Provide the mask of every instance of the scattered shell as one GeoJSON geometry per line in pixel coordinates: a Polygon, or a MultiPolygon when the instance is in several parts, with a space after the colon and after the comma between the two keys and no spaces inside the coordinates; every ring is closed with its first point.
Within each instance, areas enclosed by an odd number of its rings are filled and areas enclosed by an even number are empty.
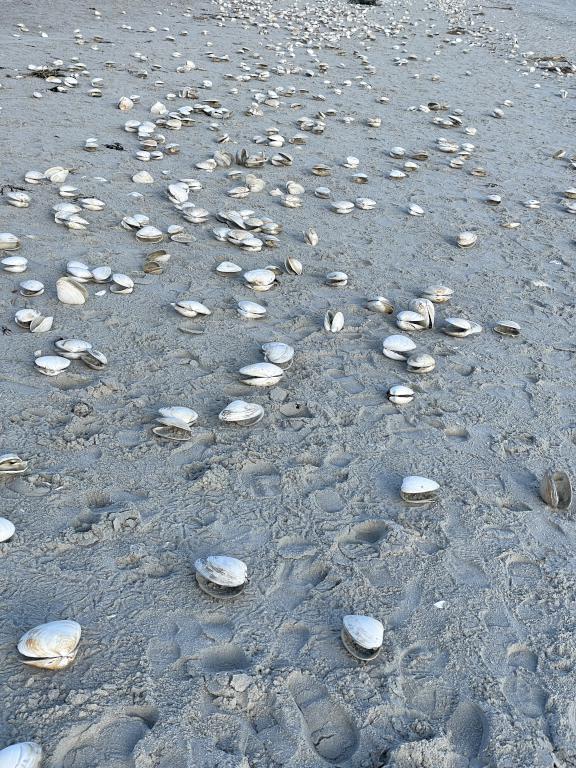
{"type": "Polygon", "coordinates": [[[21,244],[19,238],[11,233],[0,233],[0,250],[15,250],[19,248],[21,244]]]}
{"type": "Polygon", "coordinates": [[[4,271],[11,273],[21,273],[25,271],[27,267],[28,261],[25,257],[21,256],[8,256],[1,259],[1,263],[4,271]]]}
{"type": "Polygon", "coordinates": [[[234,597],[243,591],[248,581],[246,564],[233,557],[216,555],[195,560],[196,578],[201,589],[212,597],[226,599],[234,597]]]}
{"type": "Polygon", "coordinates": [[[14,744],[0,750],[0,768],[39,768],[42,760],[42,749],[36,742],[22,742],[14,744]]]}
{"type": "Polygon", "coordinates": [[[365,661],[373,660],[379,654],[383,642],[384,628],[380,621],[369,616],[357,615],[347,615],[343,617],[343,627],[341,633],[341,637],[343,644],[350,654],[359,659],[365,661]]]}
{"type": "Polygon", "coordinates": [[[319,237],[315,229],[310,228],[304,232],[304,238],[307,243],[312,246],[316,246],[319,241],[319,237]]]}
{"type": "MultiPolygon", "coordinates": [[[[15,527],[13,523],[4,517],[0,517],[0,543],[5,542],[12,538],[15,532],[15,527]]],[[[1,762],[0,767],[1,768],[1,762]]]]}
{"type": "Polygon", "coordinates": [[[68,367],[71,361],[61,356],[48,355],[46,356],[42,356],[35,358],[35,364],[42,374],[49,376],[56,376],[68,367]]]}
{"type": "Polygon", "coordinates": [[[203,304],[197,301],[191,300],[181,300],[170,305],[175,309],[177,313],[186,317],[193,318],[199,315],[207,316],[211,315],[211,311],[203,304]]]}
{"type": "Polygon", "coordinates": [[[414,398],[415,394],[413,389],[405,385],[394,385],[387,390],[387,398],[393,403],[397,405],[402,405],[410,403],[414,398]]]}
{"type": "Polygon", "coordinates": [[[331,205],[332,210],[336,213],[341,214],[349,214],[354,210],[355,206],[353,202],[349,201],[334,201],[331,205]]]}
{"type": "Polygon", "coordinates": [[[409,310],[399,311],[396,317],[396,324],[401,330],[412,331],[423,330],[429,327],[427,318],[417,312],[409,310]]]}
{"type": "Polygon", "coordinates": [[[45,669],[62,669],[66,667],[75,659],[81,634],[81,627],[77,622],[69,620],[62,620],[42,624],[26,632],[21,638],[17,647],[20,654],[31,660],[23,661],[27,665],[45,669]]]}
{"type": "Polygon", "coordinates": [[[383,342],[383,354],[390,359],[406,361],[410,355],[416,348],[415,342],[408,336],[400,334],[395,334],[385,338],[383,342]]]}
{"type": "Polygon", "coordinates": [[[88,296],[88,292],[84,286],[76,280],[69,277],[62,277],[57,280],[56,284],[56,288],[58,300],[62,303],[72,305],[83,305],[87,300],[88,296]]]}
{"type": "Polygon", "coordinates": [[[495,324],[493,330],[499,334],[504,336],[519,337],[521,329],[519,324],[514,321],[500,321],[495,324]]]}
{"type": "Polygon", "coordinates": [[[325,330],[334,333],[338,332],[342,330],[344,326],[344,314],[340,311],[336,311],[328,310],[325,315],[324,320],[324,326],[325,330]]]}
{"type": "Polygon", "coordinates": [[[383,296],[375,296],[368,299],[365,306],[368,310],[379,313],[384,314],[392,314],[394,311],[394,306],[391,301],[387,298],[383,296]]]}
{"type": "Polygon", "coordinates": [[[276,385],[281,379],[284,373],[283,369],[277,365],[267,362],[262,362],[249,365],[242,367],[239,371],[242,383],[252,386],[264,387],[276,385]]]}
{"type": "Polygon", "coordinates": [[[565,472],[557,470],[555,471],[551,470],[546,472],[540,484],[540,494],[545,503],[555,509],[566,509],[570,506],[572,499],[572,490],[570,478],[565,472]]]}
{"type": "Polygon", "coordinates": [[[435,359],[429,354],[415,354],[408,357],[406,361],[408,371],[421,374],[428,373],[434,370],[436,363],[435,359]]]}
{"type": "Polygon", "coordinates": [[[436,492],[440,486],[435,481],[424,477],[416,476],[408,476],[403,479],[400,491],[401,498],[408,503],[415,504],[426,504],[436,500],[436,492]]]}
{"type": "Polygon", "coordinates": [[[293,275],[298,276],[302,275],[303,271],[303,266],[300,260],[295,257],[289,256],[285,259],[284,267],[287,273],[293,275]]]}
{"type": "Polygon", "coordinates": [[[95,370],[101,370],[106,367],[108,361],[106,356],[100,351],[92,349],[81,355],[80,360],[89,368],[95,370]]]}
{"type": "Polygon", "coordinates": [[[246,272],[243,275],[246,285],[253,290],[262,292],[270,290],[274,285],[276,281],[276,275],[274,271],[264,268],[266,269],[257,269],[246,272]]]}
{"type": "Polygon", "coordinates": [[[28,465],[28,461],[21,459],[16,453],[7,453],[3,454],[0,454],[0,477],[5,476],[24,473],[26,470],[28,465]]]}
{"type": "Polygon", "coordinates": [[[31,279],[20,282],[20,295],[27,297],[33,297],[38,296],[44,293],[44,284],[36,280],[31,279]]]}
{"type": "Polygon", "coordinates": [[[294,352],[294,348],[286,343],[276,342],[270,342],[262,344],[261,348],[265,358],[269,362],[279,366],[285,369],[289,368],[292,363],[294,352]]]}
{"type": "Polygon", "coordinates": [[[27,193],[20,191],[8,191],[5,196],[8,203],[14,207],[25,208],[29,207],[31,199],[27,193]]]}
{"type": "Polygon", "coordinates": [[[446,317],[442,329],[445,334],[457,338],[462,338],[482,332],[482,326],[471,322],[464,318],[454,317],[446,317]]]}
{"type": "Polygon", "coordinates": [[[462,248],[466,248],[474,246],[477,242],[479,236],[475,233],[470,231],[463,231],[458,234],[457,239],[457,245],[462,248]]]}
{"type": "Polygon", "coordinates": [[[408,207],[408,211],[409,215],[420,217],[424,215],[425,213],[424,209],[418,205],[413,203],[411,203],[408,207]]]}
{"type": "Polygon", "coordinates": [[[262,406],[255,403],[251,403],[241,400],[235,400],[228,404],[219,414],[219,419],[226,422],[240,424],[244,426],[251,426],[256,424],[263,418],[264,410],[262,406]]]}
{"type": "Polygon", "coordinates": [[[234,263],[229,261],[225,261],[217,265],[216,270],[219,274],[226,275],[236,274],[242,271],[242,267],[234,263]]]}
{"type": "Polygon", "coordinates": [[[348,280],[348,276],[346,273],[339,271],[332,271],[327,274],[325,280],[326,280],[326,284],[332,287],[343,287],[347,285],[348,280]]]}
{"type": "Polygon", "coordinates": [[[113,273],[111,277],[111,283],[109,289],[111,293],[126,295],[132,293],[134,288],[134,282],[129,276],[121,273],[113,273]]]}
{"type": "Polygon", "coordinates": [[[237,303],[237,308],[240,315],[248,319],[259,319],[264,317],[266,313],[266,307],[251,301],[242,300],[237,303]]]}
{"type": "Polygon", "coordinates": [[[60,356],[64,357],[70,360],[78,359],[85,353],[92,349],[92,344],[89,342],[81,339],[71,338],[62,338],[55,341],[54,345],[60,356]]]}
{"type": "Polygon", "coordinates": [[[428,287],[422,292],[424,297],[436,304],[442,304],[447,302],[453,297],[453,290],[447,286],[437,285],[433,285],[428,287]]]}
{"type": "Polygon", "coordinates": [[[430,329],[434,327],[435,319],[435,309],[433,303],[427,298],[417,298],[410,301],[409,306],[410,310],[419,314],[423,317],[426,323],[426,327],[430,329]]]}

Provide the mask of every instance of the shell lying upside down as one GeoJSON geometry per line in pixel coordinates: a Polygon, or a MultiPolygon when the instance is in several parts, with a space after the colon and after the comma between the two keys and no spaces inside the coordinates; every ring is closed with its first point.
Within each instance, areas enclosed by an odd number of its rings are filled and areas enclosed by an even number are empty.
{"type": "Polygon", "coordinates": [[[0,750],[0,768],[39,768],[42,758],[42,751],[41,746],[33,742],[23,742],[14,744],[0,750]]]}
{"type": "Polygon", "coordinates": [[[56,670],[65,668],[75,659],[81,634],[81,627],[77,622],[70,620],[61,620],[42,624],[30,630],[23,635],[18,644],[18,651],[28,659],[23,663],[39,668],[56,670]]]}

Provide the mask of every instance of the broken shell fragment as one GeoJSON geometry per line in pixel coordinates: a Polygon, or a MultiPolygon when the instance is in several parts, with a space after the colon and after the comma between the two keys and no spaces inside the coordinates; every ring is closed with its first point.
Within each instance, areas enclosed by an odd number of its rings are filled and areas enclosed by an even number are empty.
{"type": "Polygon", "coordinates": [[[34,359],[35,364],[41,373],[48,376],[56,376],[68,367],[72,361],[68,359],[60,356],[52,355],[38,357],[34,359]]]}
{"type": "Polygon", "coordinates": [[[224,422],[239,424],[245,426],[251,426],[256,424],[263,418],[264,410],[262,406],[255,403],[251,403],[241,400],[235,400],[228,404],[219,414],[219,419],[224,422]]]}
{"type": "Polygon", "coordinates": [[[413,504],[426,504],[436,500],[436,493],[440,486],[433,480],[419,476],[408,476],[403,479],[400,491],[401,498],[408,503],[413,504]]]}
{"type": "Polygon", "coordinates": [[[283,369],[277,365],[267,362],[262,362],[249,365],[242,367],[239,371],[242,383],[252,386],[264,387],[276,385],[281,379],[284,373],[283,369]]]}
{"type": "Polygon", "coordinates": [[[21,459],[16,453],[7,453],[3,454],[0,454],[0,477],[16,474],[20,474],[26,471],[28,465],[28,461],[21,459]]]}
{"type": "Polygon", "coordinates": [[[413,389],[405,385],[394,385],[387,390],[387,398],[393,403],[397,405],[402,405],[410,403],[414,398],[415,394],[413,389]]]}
{"type": "Polygon", "coordinates": [[[28,659],[23,663],[39,668],[56,670],[65,668],[75,659],[81,634],[81,627],[77,622],[69,620],[61,620],[40,625],[30,630],[23,635],[17,646],[20,654],[28,659]]]}
{"type": "Polygon", "coordinates": [[[379,654],[383,642],[384,628],[380,621],[369,616],[357,615],[347,615],[343,617],[343,625],[341,633],[342,643],[349,653],[360,660],[367,661],[374,659],[379,654]]]}
{"type": "Polygon", "coordinates": [[[57,280],[56,284],[56,288],[58,300],[62,303],[70,305],[83,305],[87,300],[88,296],[88,292],[86,288],[76,280],[69,277],[62,277],[57,280]]]}
{"type": "Polygon", "coordinates": [[[42,760],[42,749],[36,742],[22,742],[14,744],[0,750],[0,768],[39,768],[42,760]]]}
{"type": "Polygon", "coordinates": [[[340,311],[336,311],[328,310],[325,315],[324,320],[324,326],[325,330],[334,333],[336,333],[342,330],[344,326],[344,314],[340,311]]]}
{"type": "Polygon", "coordinates": [[[565,472],[556,470],[546,472],[540,484],[540,494],[542,499],[551,507],[555,509],[566,509],[570,506],[572,499],[572,490],[570,478],[565,472]]]}
{"type": "MultiPolygon", "coordinates": [[[[0,543],[6,542],[11,539],[15,532],[15,527],[13,523],[4,517],[0,517],[0,543]]],[[[0,768],[1,768],[1,761],[0,763],[0,768]]]]}
{"type": "Polygon", "coordinates": [[[435,359],[430,354],[415,354],[408,357],[406,361],[408,371],[421,374],[428,373],[434,370],[436,363],[435,359]]]}
{"type": "Polygon", "coordinates": [[[246,564],[240,560],[232,557],[216,555],[198,559],[193,563],[196,570],[196,578],[200,588],[209,595],[216,598],[225,599],[233,598],[243,591],[248,581],[246,564]]]}
{"type": "Polygon", "coordinates": [[[514,321],[499,321],[494,326],[493,330],[500,335],[514,337],[519,337],[521,329],[519,324],[514,321]]]}
{"type": "Polygon", "coordinates": [[[405,361],[416,348],[416,344],[412,339],[405,335],[399,334],[395,334],[385,338],[383,342],[383,354],[390,359],[405,361]]]}

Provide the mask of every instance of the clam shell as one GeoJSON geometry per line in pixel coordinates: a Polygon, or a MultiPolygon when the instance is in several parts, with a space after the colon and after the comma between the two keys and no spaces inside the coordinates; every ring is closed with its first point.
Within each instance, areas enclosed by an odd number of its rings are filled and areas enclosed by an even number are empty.
{"type": "Polygon", "coordinates": [[[7,475],[23,473],[27,468],[28,462],[21,459],[16,453],[6,453],[0,455],[0,474],[7,475]]]}
{"type": "Polygon", "coordinates": [[[19,248],[21,244],[19,238],[11,233],[3,232],[5,233],[0,233],[0,250],[15,250],[19,248]]]}
{"type": "Polygon", "coordinates": [[[31,660],[23,663],[33,666],[49,669],[61,669],[69,665],[75,658],[81,634],[81,627],[77,622],[69,620],[59,620],[40,625],[26,632],[19,641],[17,648],[21,655],[31,660]]]}
{"type": "Polygon", "coordinates": [[[15,527],[13,523],[4,517],[0,517],[0,543],[8,541],[15,533],[15,527]]]}
{"type": "Polygon", "coordinates": [[[58,300],[62,303],[70,305],[83,305],[87,300],[88,296],[88,292],[84,286],[75,280],[69,277],[62,277],[57,280],[56,284],[56,288],[58,300]]]}
{"type": "Polygon", "coordinates": [[[271,386],[279,382],[284,373],[283,369],[276,365],[266,362],[261,362],[242,367],[239,372],[243,383],[255,386],[271,386]]]}
{"type": "Polygon", "coordinates": [[[346,273],[339,271],[332,271],[326,275],[326,283],[331,286],[338,287],[345,287],[348,281],[348,276],[346,273]]]}
{"type": "Polygon", "coordinates": [[[342,330],[344,326],[344,316],[342,312],[338,311],[335,312],[331,310],[328,310],[325,315],[324,320],[324,326],[325,330],[334,333],[338,332],[342,330]]]}
{"type": "Polygon", "coordinates": [[[242,267],[232,262],[226,261],[217,265],[216,270],[219,274],[227,275],[232,274],[238,273],[242,271],[242,267]]]}
{"type": "Polygon", "coordinates": [[[551,507],[557,509],[566,509],[570,506],[572,499],[572,490],[570,478],[564,471],[547,471],[540,484],[540,494],[543,500],[551,507]]]}
{"type": "Polygon", "coordinates": [[[261,305],[251,301],[241,300],[237,305],[239,314],[249,319],[256,319],[264,317],[266,313],[266,308],[261,305]]]}
{"type": "Polygon", "coordinates": [[[169,406],[160,408],[159,412],[162,417],[177,419],[185,424],[190,425],[196,422],[199,414],[190,408],[181,406],[169,406]]]}
{"type": "Polygon", "coordinates": [[[429,327],[427,318],[417,312],[409,310],[399,311],[396,317],[396,324],[400,329],[410,331],[424,330],[429,327]]]}
{"type": "Polygon", "coordinates": [[[385,338],[383,342],[383,354],[390,359],[406,361],[411,352],[416,349],[416,345],[414,341],[406,335],[399,334],[395,334],[385,338]]]}
{"type": "Polygon", "coordinates": [[[54,320],[53,316],[44,317],[40,315],[32,320],[29,327],[30,332],[35,333],[43,333],[51,330],[54,320]]]}
{"type": "Polygon", "coordinates": [[[415,354],[408,357],[406,361],[408,371],[416,373],[427,373],[434,370],[436,363],[434,358],[428,354],[415,354]]]}
{"type": "Polygon", "coordinates": [[[357,615],[347,615],[343,617],[342,641],[347,650],[354,656],[362,660],[371,660],[377,656],[382,646],[384,633],[384,627],[380,621],[369,616],[357,615]]]}
{"type": "Polygon", "coordinates": [[[435,307],[429,298],[416,298],[411,301],[409,305],[409,309],[419,314],[425,318],[428,328],[430,329],[434,327],[435,319],[435,307]]]}
{"type": "Polygon", "coordinates": [[[38,768],[42,760],[42,749],[36,742],[22,742],[14,744],[0,750],[0,768],[38,768]]]}
{"type": "Polygon", "coordinates": [[[80,339],[70,338],[72,339],[59,339],[54,342],[54,345],[62,357],[70,359],[79,359],[82,354],[92,349],[92,345],[90,342],[80,339]]]}
{"type": "Polygon", "coordinates": [[[279,366],[287,367],[291,364],[294,354],[294,348],[287,344],[278,342],[269,342],[263,344],[261,348],[267,361],[279,366]]]}
{"type": "Polygon", "coordinates": [[[203,304],[197,301],[191,300],[182,300],[171,304],[178,313],[186,317],[192,318],[201,315],[211,315],[211,311],[203,304]]]}
{"type": "Polygon", "coordinates": [[[388,389],[387,394],[388,399],[394,404],[401,405],[410,403],[414,398],[414,390],[407,386],[403,385],[394,385],[388,389]]]}
{"type": "Polygon", "coordinates": [[[303,273],[303,266],[301,261],[294,257],[289,256],[285,259],[284,266],[287,273],[298,276],[303,273]]]}
{"type": "Polygon", "coordinates": [[[493,330],[497,333],[501,335],[513,337],[519,337],[521,329],[519,324],[514,321],[498,321],[495,325],[493,330]]]}
{"type": "Polygon", "coordinates": [[[98,283],[102,283],[107,281],[111,277],[112,273],[112,269],[108,266],[102,266],[100,267],[93,268],[91,272],[93,280],[98,283]]]}
{"type": "Polygon", "coordinates": [[[55,376],[67,368],[71,362],[70,360],[60,356],[46,355],[48,356],[42,356],[35,358],[35,364],[42,373],[48,376],[55,376]]]}
{"type": "Polygon", "coordinates": [[[209,556],[205,558],[197,559],[194,564],[196,571],[196,578],[201,589],[213,597],[226,598],[233,597],[238,594],[245,588],[247,581],[247,565],[240,560],[227,556],[209,556]]]}
{"type": "Polygon", "coordinates": [[[475,245],[478,239],[478,235],[474,232],[468,231],[463,231],[458,234],[457,239],[457,245],[462,248],[466,248],[475,245]]]}
{"type": "Polygon", "coordinates": [[[42,282],[32,279],[31,279],[20,282],[20,293],[25,296],[29,296],[31,297],[41,295],[44,291],[44,285],[42,282]]]}
{"type": "Polygon", "coordinates": [[[276,278],[276,274],[272,271],[268,269],[256,269],[245,272],[243,276],[245,281],[252,287],[255,286],[271,286],[274,282],[276,278]]]}
{"type": "Polygon", "coordinates": [[[394,307],[391,301],[387,298],[383,296],[375,296],[368,299],[366,303],[366,308],[371,311],[376,312],[383,314],[392,314],[394,310],[394,307]]]}
{"type": "Polygon", "coordinates": [[[15,321],[17,325],[23,328],[29,328],[32,322],[42,317],[40,313],[37,310],[29,308],[19,309],[15,314],[15,321]]]}
{"type": "Polygon", "coordinates": [[[403,479],[400,491],[400,495],[403,500],[409,503],[416,504],[424,504],[435,500],[436,496],[436,492],[440,487],[438,483],[431,479],[419,476],[408,476],[403,479]]]}
{"type": "Polygon", "coordinates": [[[28,261],[25,257],[21,256],[5,256],[1,261],[2,266],[4,271],[12,273],[20,273],[26,271],[28,261]]]}
{"type": "Polygon", "coordinates": [[[261,405],[240,400],[235,400],[228,404],[219,414],[219,419],[224,422],[241,424],[245,426],[251,426],[259,422],[262,418],[264,414],[264,410],[261,405]]]}
{"type": "Polygon", "coordinates": [[[423,292],[423,296],[436,304],[445,303],[449,301],[453,294],[453,290],[447,286],[437,285],[433,285],[426,288],[423,292]]]}
{"type": "MultiPolygon", "coordinates": [[[[177,441],[189,441],[192,437],[191,429],[182,422],[177,421],[174,423],[164,424],[152,428],[153,433],[159,437],[165,439],[177,441]]],[[[158,419],[158,421],[170,421],[167,419],[158,419]]]]}
{"type": "Polygon", "coordinates": [[[138,229],[136,233],[136,239],[142,242],[150,242],[154,243],[159,242],[163,239],[164,236],[161,230],[149,225],[147,225],[138,229]]]}
{"type": "Polygon", "coordinates": [[[92,349],[82,354],[81,354],[79,359],[88,367],[94,370],[101,370],[107,365],[108,361],[106,356],[102,352],[92,349]]]}

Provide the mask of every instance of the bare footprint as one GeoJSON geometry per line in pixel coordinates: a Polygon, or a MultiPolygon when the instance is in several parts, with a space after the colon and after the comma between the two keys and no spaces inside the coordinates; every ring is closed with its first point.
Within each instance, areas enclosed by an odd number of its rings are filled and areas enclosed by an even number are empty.
{"type": "Polygon", "coordinates": [[[349,759],[357,749],[359,738],[357,729],[347,713],[339,706],[330,700],[327,689],[312,676],[297,672],[293,672],[288,679],[288,688],[302,716],[309,742],[318,754],[329,762],[336,763],[349,759]]]}
{"type": "Polygon", "coordinates": [[[459,703],[448,723],[447,730],[451,742],[456,752],[471,761],[477,758],[486,746],[488,730],[486,717],[478,705],[469,701],[459,703]]]}

